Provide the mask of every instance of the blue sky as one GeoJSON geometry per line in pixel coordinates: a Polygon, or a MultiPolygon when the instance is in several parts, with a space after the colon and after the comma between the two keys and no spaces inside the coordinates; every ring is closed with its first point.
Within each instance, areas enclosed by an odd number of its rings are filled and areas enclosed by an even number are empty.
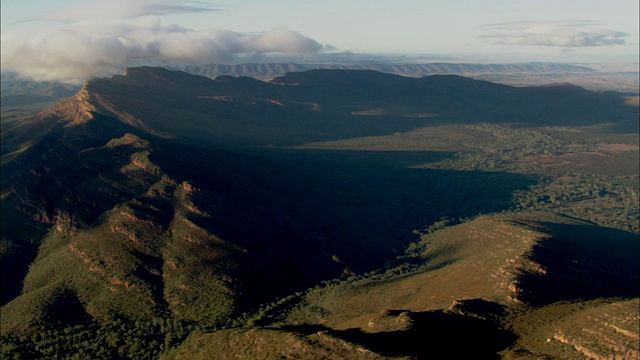
{"type": "Polygon", "coordinates": [[[173,0],[2,0],[2,70],[13,69],[33,78],[79,81],[88,76],[106,75],[124,66],[145,64],[156,65],[180,63],[229,63],[247,61],[269,61],[275,55],[286,55],[288,59],[312,60],[320,55],[333,52],[351,52],[357,54],[400,54],[423,55],[427,58],[472,62],[497,62],[552,61],[580,63],[619,62],[638,62],[638,0],[487,0],[481,1],[459,0],[392,0],[327,0],[319,1],[285,0],[262,1],[252,0],[187,1],[173,0]]]}

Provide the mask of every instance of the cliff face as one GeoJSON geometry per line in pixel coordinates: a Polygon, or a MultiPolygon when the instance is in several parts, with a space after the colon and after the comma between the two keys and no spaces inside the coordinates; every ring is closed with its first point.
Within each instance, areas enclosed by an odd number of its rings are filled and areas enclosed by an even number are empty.
{"type": "MultiPolygon", "coordinates": [[[[13,161],[23,164],[14,175],[15,180],[3,194],[3,267],[11,270],[11,276],[3,276],[4,285],[3,331],[31,331],[29,323],[43,322],[46,317],[40,307],[27,305],[39,298],[55,303],[60,291],[84,305],[87,318],[103,321],[112,320],[113,314],[144,320],[169,314],[176,319],[211,324],[222,324],[233,315],[241,302],[244,309],[339,270],[330,260],[329,248],[317,242],[317,220],[304,219],[301,210],[308,211],[309,201],[319,195],[312,192],[293,199],[280,177],[287,173],[271,174],[268,164],[259,165],[259,160],[231,153],[171,145],[152,137],[145,138],[129,133],[110,139],[103,139],[100,147],[87,140],[96,130],[95,125],[114,120],[92,110],[87,122],[67,122],[13,161]],[[267,189],[258,197],[253,190],[262,186],[267,189]],[[237,295],[241,292],[251,295],[245,298],[237,295]],[[255,287],[259,282],[269,290],[255,287]],[[32,308],[28,313],[16,309],[32,308]],[[87,136],[76,139],[78,132],[87,136]]],[[[313,209],[315,219],[331,219],[324,206],[313,209]]],[[[126,129],[116,121],[110,132],[126,129]]],[[[129,130],[140,130],[130,125],[129,130]]]]}
{"type": "MultiPolygon", "coordinates": [[[[365,344],[367,337],[380,339],[378,343],[369,343],[369,349],[377,350],[376,344],[391,343],[397,337],[408,341],[404,347],[382,349],[407,355],[426,339],[442,338],[430,344],[429,349],[439,353],[455,354],[463,327],[474,333],[467,335],[478,342],[474,351],[498,352],[505,358],[520,358],[523,354],[577,359],[582,358],[631,357],[638,353],[638,298],[640,293],[638,267],[639,244],[636,235],[617,230],[602,228],[583,221],[546,213],[531,213],[518,216],[486,216],[424,235],[407,259],[417,267],[412,271],[406,271],[407,264],[374,275],[357,277],[339,284],[317,287],[303,296],[298,306],[288,314],[286,322],[290,324],[305,323],[345,332],[358,333],[357,338],[365,344]],[[451,324],[459,320],[456,335],[445,336],[451,324]],[[498,329],[508,329],[510,333],[503,333],[498,329]],[[416,342],[410,342],[411,336],[416,336],[416,342]]],[[[425,356],[431,352],[423,348],[415,354],[425,356]]]]}
{"type": "Polygon", "coordinates": [[[74,96],[61,102],[39,116],[82,125],[90,120],[93,113],[113,118],[146,134],[190,143],[213,144],[289,145],[303,142],[360,136],[366,131],[370,135],[385,134],[446,121],[461,123],[491,121],[562,125],[588,125],[615,121],[617,125],[632,130],[637,128],[637,109],[622,105],[626,99],[620,95],[591,93],[577,86],[561,85],[542,87],[517,88],[451,75],[430,76],[418,79],[398,76],[371,70],[318,70],[285,74],[268,83],[249,78],[222,76],[214,80],[180,72],[145,67],[128,69],[125,74],[108,79],[92,79],[74,96]],[[384,115],[364,119],[360,114],[384,115]]]}
{"type": "MultiPolygon", "coordinates": [[[[219,322],[233,313],[236,300],[236,275],[227,273],[234,267],[234,253],[239,253],[239,249],[199,225],[212,216],[197,206],[197,189],[187,181],[172,178],[148,157],[155,150],[148,142],[132,134],[127,134],[121,138],[110,140],[105,147],[84,150],[79,157],[83,167],[73,169],[76,180],[60,175],[45,175],[60,187],[56,190],[64,195],[41,208],[54,228],[44,239],[38,256],[31,266],[20,296],[8,305],[3,321],[3,331],[26,331],[18,326],[22,321],[11,316],[20,313],[11,310],[22,305],[26,299],[44,289],[65,289],[84,305],[87,315],[95,319],[110,319],[115,313],[135,319],[145,319],[169,311],[179,319],[209,323],[219,322]],[[53,207],[53,212],[50,216],[46,211],[53,207]],[[61,267],[61,261],[68,264],[61,267]]],[[[38,312],[27,315],[35,321],[40,321],[38,312]]]]}
{"type": "MultiPolygon", "coordinates": [[[[118,77],[90,80],[78,93],[33,118],[7,123],[2,130],[2,331],[12,333],[2,338],[22,344],[20,336],[55,332],[60,339],[75,336],[76,329],[101,337],[115,355],[110,336],[130,326],[156,329],[168,347],[176,345],[174,330],[185,324],[209,331],[239,325],[278,324],[279,328],[232,329],[196,336],[186,343],[188,352],[204,343],[212,343],[211,352],[231,341],[235,352],[261,352],[237,339],[250,339],[260,349],[264,341],[285,341],[323,356],[327,349],[342,348],[347,356],[358,353],[365,357],[424,356],[424,339],[432,338],[442,348],[459,346],[458,330],[464,329],[464,338],[477,339],[451,353],[467,358],[476,348],[489,356],[501,351],[534,349],[534,345],[516,342],[513,333],[526,333],[516,320],[532,312],[579,299],[591,309],[614,311],[597,301],[627,309],[627,299],[637,297],[638,239],[630,234],[555,215],[482,217],[423,236],[410,262],[397,266],[417,229],[446,215],[459,219],[507,209],[514,193],[536,182],[523,174],[417,168],[413,165],[452,157],[462,139],[482,143],[487,137],[460,137],[455,126],[440,129],[451,141],[445,151],[328,151],[293,146],[313,141],[360,138],[408,132],[419,127],[429,133],[432,124],[482,122],[489,118],[533,126],[567,124],[610,126],[611,118],[620,129],[637,127],[637,109],[623,105],[620,95],[592,93],[570,85],[521,89],[455,76],[408,78],[371,71],[319,70],[282,76],[269,83],[247,78],[219,77],[215,80],[163,69],[135,68],[118,77]],[[325,279],[343,279],[330,282],[302,294],[325,279]]],[[[549,334],[545,324],[532,339],[537,342],[541,333],[575,349],[589,347],[571,330],[569,318],[566,327],[549,334]]],[[[625,321],[597,317],[624,336],[635,336],[625,321]]],[[[561,306],[562,311],[580,318],[578,309],[561,306]]],[[[591,347],[585,354],[603,354],[591,347]]]]}
{"type": "MultiPolygon", "coordinates": [[[[464,122],[483,121],[484,117],[500,114],[500,121],[561,122],[598,123],[616,118],[622,126],[637,126],[637,109],[620,105],[621,99],[609,94],[597,94],[569,86],[519,89],[455,76],[436,76],[414,79],[367,70],[320,70],[288,74],[269,83],[247,78],[220,77],[216,80],[174,71],[144,67],[128,69],[125,74],[108,79],[92,79],[75,95],[58,103],[35,117],[3,127],[2,137],[3,155],[3,207],[10,216],[3,216],[3,231],[18,253],[29,253],[17,268],[24,274],[47,228],[78,229],[89,227],[103,214],[118,204],[131,201],[162,178],[162,174],[187,181],[210,178],[215,173],[234,174],[234,181],[248,188],[256,186],[248,177],[276,179],[265,166],[255,174],[240,176],[242,162],[206,161],[209,155],[186,149],[193,145],[221,147],[230,147],[294,145],[315,140],[339,139],[405,131],[442,121],[464,122]],[[132,136],[141,138],[121,146],[110,146],[132,136]],[[205,172],[195,171],[203,164],[209,164],[205,172]],[[149,149],[142,150],[144,141],[150,143],[149,149]]],[[[226,203],[233,204],[231,179],[221,179],[226,203]]],[[[261,198],[244,190],[238,193],[242,200],[261,198]]],[[[278,226],[298,228],[295,221],[281,221],[278,226]]],[[[267,194],[269,206],[280,202],[267,194]]],[[[237,209],[229,213],[248,215],[245,209],[237,209]]],[[[311,199],[318,194],[311,191],[305,198],[311,199]]],[[[329,214],[330,203],[320,211],[329,214]]],[[[303,179],[307,175],[295,175],[291,179],[303,179]]],[[[4,301],[17,295],[15,290],[4,301]]],[[[20,277],[13,284],[19,287],[20,277]]],[[[283,191],[275,185],[276,193],[283,191]]]]}
{"type": "Polygon", "coordinates": [[[544,354],[555,357],[574,358],[606,359],[611,358],[632,359],[637,358],[639,349],[639,342],[637,311],[639,305],[638,298],[628,300],[620,299],[598,300],[578,303],[559,303],[543,307],[513,319],[511,326],[519,336],[518,340],[510,351],[504,353],[505,357],[515,357],[520,353],[544,354]]]}
{"type": "Polygon", "coordinates": [[[100,103],[95,100],[93,94],[88,90],[86,84],[74,95],[68,98],[62,100],[50,108],[42,112],[39,116],[41,118],[54,117],[62,121],[73,122],[77,124],[85,123],[94,117],[90,114],[93,112],[98,112],[98,110],[95,103],[100,103]]]}

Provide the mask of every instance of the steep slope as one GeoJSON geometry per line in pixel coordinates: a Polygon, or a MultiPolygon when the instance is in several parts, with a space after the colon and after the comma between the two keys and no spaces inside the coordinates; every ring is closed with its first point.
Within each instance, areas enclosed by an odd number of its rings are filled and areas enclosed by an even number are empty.
{"type": "Polygon", "coordinates": [[[350,359],[427,359],[435,357],[466,358],[496,358],[496,352],[504,348],[513,342],[514,336],[491,323],[483,320],[442,312],[425,312],[414,315],[404,311],[395,313],[389,316],[395,325],[392,331],[375,333],[363,332],[359,329],[335,330],[319,325],[286,326],[266,328],[256,327],[249,329],[225,330],[213,333],[192,335],[178,350],[175,359],[201,359],[207,356],[218,359],[230,359],[246,356],[253,359],[295,358],[300,359],[322,359],[327,358],[350,359]],[[462,340],[465,346],[460,346],[462,340]]]}
{"type": "MultiPolygon", "coordinates": [[[[209,64],[171,67],[173,69],[214,79],[220,76],[249,77],[266,81],[282,76],[288,73],[322,69],[345,70],[370,70],[410,77],[419,77],[435,75],[457,75],[506,84],[529,85],[570,82],[591,89],[602,89],[606,88],[624,92],[637,92],[637,80],[632,73],[618,72],[605,72],[588,67],[562,63],[529,63],[495,64],[445,63],[424,63],[408,64],[404,63],[353,64],[308,64],[286,63],[253,63],[226,65],[222,64],[209,64]]],[[[73,95],[80,87],[60,83],[36,82],[18,78],[16,74],[2,72],[2,97],[0,103],[4,109],[29,105],[43,106],[51,102],[73,95]]]]}
{"type": "Polygon", "coordinates": [[[638,350],[629,340],[637,339],[637,309],[628,314],[625,309],[631,309],[640,293],[638,267],[639,242],[636,235],[616,230],[602,228],[574,219],[547,214],[512,216],[489,216],[424,235],[420,243],[412,248],[404,259],[405,263],[384,273],[372,274],[344,282],[315,289],[305,295],[301,304],[291,312],[285,322],[291,324],[320,324],[328,329],[341,330],[359,328],[361,332],[390,334],[394,331],[408,331],[421,314],[442,311],[482,320],[513,330],[520,340],[503,353],[509,356],[527,354],[540,356],[544,354],[572,358],[593,354],[626,356],[638,350]],[[599,334],[611,333],[612,329],[618,332],[612,346],[597,341],[599,334]],[[540,344],[548,338],[558,340],[550,350],[540,344]],[[574,323],[592,330],[576,331],[574,323]],[[405,320],[399,317],[404,311],[405,320]]]}
{"type": "MultiPolygon", "coordinates": [[[[622,128],[637,125],[637,109],[620,105],[616,94],[596,94],[572,87],[519,89],[457,77],[406,78],[369,71],[321,71],[291,74],[268,83],[246,78],[221,77],[215,80],[161,69],[136,68],[119,77],[90,80],[76,95],[31,118],[2,125],[2,338],[31,357],[64,354],[68,349],[58,343],[42,349],[45,333],[67,345],[80,335],[98,358],[141,356],[145,347],[171,349],[197,328],[209,331],[247,324],[247,314],[331,278],[348,279],[343,285],[309,292],[302,307],[290,315],[289,327],[241,330],[202,336],[216,346],[229,337],[288,339],[297,344],[309,343],[315,354],[329,342],[352,354],[363,346],[383,356],[420,356],[419,337],[436,337],[437,343],[450,344],[429,325],[435,323],[451,334],[459,327],[470,329],[468,335],[484,332],[477,345],[490,356],[514,345],[514,339],[494,320],[521,308],[546,306],[563,300],[637,297],[637,243],[622,233],[563,218],[485,218],[425,236],[421,251],[400,268],[391,263],[412,239],[411,230],[446,216],[455,219],[508,209],[514,192],[536,183],[528,176],[513,173],[419,169],[411,165],[451,158],[451,151],[387,152],[297,150],[286,146],[305,142],[401,132],[438,121],[473,122],[498,114],[500,121],[524,121],[534,124],[613,122],[622,128]],[[589,103],[577,111],[558,110],[562,120],[542,111],[544,105],[525,103],[540,99],[553,110],[567,104],[589,103]],[[386,347],[385,339],[408,346],[411,352],[386,347]],[[392,269],[386,274],[361,275],[386,265],[392,269]],[[600,238],[609,238],[616,248],[603,245],[600,238]],[[130,333],[123,344],[112,338],[130,333]],[[599,262],[591,259],[595,251],[603,256],[599,262]],[[591,277],[603,285],[593,289],[591,277]],[[590,107],[612,110],[607,115],[590,107]],[[498,340],[480,346],[488,337],[498,340]]],[[[241,346],[236,351],[255,351],[241,346]]]]}
{"type": "MultiPolygon", "coordinates": [[[[29,331],[34,323],[49,327],[60,319],[49,320],[38,304],[56,302],[59,293],[75,301],[91,319],[108,321],[119,316],[145,320],[160,316],[212,324],[226,321],[236,310],[244,311],[343,272],[370,270],[380,265],[407,243],[402,234],[435,209],[451,207],[446,201],[434,206],[424,199],[462,200],[451,196],[451,183],[467,184],[471,175],[447,178],[442,172],[415,171],[370,164],[352,168],[355,163],[336,161],[308,165],[307,158],[269,160],[264,153],[251,155],[212,148],[200,148],[169,141],[159,126],[173,125],[177,134],[193,125],[192,120],[159,122],[166,104],[145,95],[136,107],[131,99],[122,99],[123,107],[113,105],[120,95],[111,92],[117,83],[134,95],[139,87],[166,93],[178,91],[193,81],[193,89],[212,80],[160,70],[144,69],[102,83],[99,79],[86,85],[76,96],[63,101],[34,118],[21,121],[2,131],[7,159],[2,164],[3,176],[2,223],[4,329],[29,331]],[[140,120],[129,112],[145,107],[145,100],[157,116],[140,120]],[[395,192],[383,194],[385,186],[399,187],[395,192]],[[425,209],[415,214],[409,209],[425,209]]],[[[512,188],[529,184],[525,177],[474,174],[474,180],[509,184],[501,194],[490,193],[480,201],[485,206],[503,208],[512,188]]]]}
{"type": "Polygon", "coordinates": [[[312,334],[303,334],[284,331],[277,329],[264,329],[257,328],[246,330],[225,330],[211,334],[203,334],[191,337],[177,352],[175,359],[231,359],[240,356],[253,359],[272,359],[279,358],[310,359],[340,358],[347,359],[383,359],[387,358],[362,347],[332,336],[325,332],[319,332],[312,334]]]}
{"type": "MultiPolygon", "coordinates": [[[[330,204],[315,205],[315,199],[322,196],[312,189],[288,190],[286,183],[306,178],[290,169],[244,155],[219,151],[196,149],[148,140],[129,133],[108,141],[103,146],[82,148],[79,143],[67,140],[49,149],[30,163],[2,200],[8,216],[3,216],[3,241],[21,249],[4,258],[25,264],[3,275],[13,291],[3,292],[6,301],[13,300],[6,308],[3,330],[9,331],[25,317],[16,308],[38,309],[27,305],[45,289],[52,292],[65,291],[75,295],[94,319],[107,319],[116,316],[147,319],[169,313],[177,318],[214,324],[227,319],[239,301],[251,306],[324,277],[337,275],[341,268],[330,260],[335,245],[318,242],[320,221],[336,221],[329,212],[330,204]],[[22,285],[21,273],[38,253],[22,285]],[[243,291],[248,297],[239,299],[237,291],[243,291]],[[266,286],[267,290],[253,286],[259,283],[266,286]],[[281,186],[281,175],[289,178],[281,186]]],[[[98,117],[88,120],[86,126],[102,119],[98,117]]],[[[56,136],[65,138],[66,132],[61,130],[56,136]]],[[[37,146],[24,156],[31,157],[37,146]]],[[[38,318],[36,313],[26,318],[38,318]]]]}
{"type": "MultiPolygon", "coordinates": [[[[189,310],[177,310],[182,299],[172,300],[175,289],[184,298],[192,290],[205,304],[221,290],[226,295],[214,302],[235,309],[239,300],[244,310],[342,273],[373,270],[404,247],[415,224],[447,212],[459,217],[480,209],[504,209],[512,192],[531,183],[525,176],[475,173],[464,174],[408,169],[378,164],[381,156],[349,153],[311,161],[312,154],[268,158],[219,150],[186,147],[127,133],[100,146],[82,148],[81,143],[62,140],[36,157],[41,145],[36,145],[14,160],[25,162],[2,201],[8,215],[3,217],[3,241],[20,250],[5,254],[5,260],[13,260],[12,275],[3,277],[7,282],[5,302],[38,289],[62,284],[69,290],[69,280],[82,273],[81,279],[71,287],[96,318],[123,311],[110,310],[109,302],[117,298],[127,298],[130,305],[118,304],[132,317],[150,317],[168,311],[178,317],[198,321],[214,306],[198,308],[192,299],[189,310]],[[470,181],[479,186],[488,186],[487,192],[470,202],[470,181]],[[55,268],[60,262],[81,265],[64,271],[55,268]],[[83,289],[87,277],[91,278],[92,290],[83,289]],[[120,297],[121,290],[131,294],[127,297],[120,297]],[[209,286],[197,279],[208,279],[209,286]]],[[[87,129],[104,118],[98,117],[85,122],[87,129]]],[[[63,128],[54,137],[63,140],[69,128],[63,128]]],[[[13,307],[23,307],[23,295],[13,307]]]]}
{"type": "MultiPolygon", "coordinates": [[[[130,133],[154,144],[161,139],[200,145],[233,146],[279,142],[294,143],[308,139],[394,131],[410,128],[429,119],[390,118],[367,120],[351,115],[354,103],[376,101],[404,84],[417,80],[371,72],[291,74],[307,84],[318,78],[324,79],[321,87],[274,85],[247,78],[220,78],[215,81],[179,72],[150,68],[135,68],[111,79],[90,80],[75,96],[64,100],[33,118],[3,126],[2,188],[4,264],[18,275],[12,280],[5,279],[4,303],[17,295],[29,264],[36,256],[39,243],[50,227],[65,221],[63,228],[78,229],[92,226],[98,217],[118,204],[133,200],[147,190],[165,170],[154,170],[133,172],[122,170],[130,161],[146,163],[149,149],[128,153],[107,145],[130,133]],[[342,77],[348,80],[343,85],[353,96],[353,100],[328,90],[342,77]],[[381,83],[384,92],[367,95],[371,84],[381,83]],[[318,108],[311,104],[319,92],[325,93],[318,108]]],[[[267,232],[276,239],[292,231],[303,237],[311,229],[326,228],[334,223],[330,204],[319,204],[316,199],[332,193],[336,203],[367,203],[371,216],[361,224],[346,226],[347,230],[326,230],[310,237],[321,248],[320,239],[331,238],[331,248],[344,249],[340,255],[356,259],[356,248],[363,248],[380,262],[403,243],[395,240],[385,240],[381,248],[367,246],[367,238],[384,239],[397,230],[379,234],[372,224],[401,222],[406,227],[423,215],[387,217],[397,209],[399,215],[406,211],[405,199],[428,206],[410,193],[409,187],[400,202],[396,199],[396,207],[381,212],[369,192],[380,192],[380,185],[367,185],[367,177],[377,173],[344,174],[335,186],[318,182],[320,173],[298,173],[254,157],[243,160],[207,163],[201,159],[226,157],[225,153],[190,150],[186,147],[169,148],[163,141],[158,153],[168,154],[175,150],[173,155],[155,155],[171,178],[179,174],[190,174],[183,180],[206,179],[203,188],[211,187],[210,176],[233,165],[233,173],[243,173],[241,162],[248,161],[251,169],[261,162],[258,173],[226,179],[212,178],[224,183],[225,200],[235,211],[225,210],[226,224],[242,223],[242,217],[257,218],[277,226],[267,232]],[[266,179],[276,194],[298,189],[287,196],[264,194],[259,196],[248,191],[234,192],[242,186],[248,189],[264,186],[255,184],[266,179]],[[364,184],[366,191],[353,192],[351,187],[335,194],[335,189],[349,183],[354,175],[364,184]],[[260,203],[264,198],[268,203],[255,214],[246,210],[246,203],[260,203]],[[301,211],[286,204],[295,204],[300,199],[308,199],[302,208],[315,209],[301,211]],[[341,244],[340,238],[355,238],[359,247],[341,244]],[[319,213],[324,220],[312,220],[316,225],[309,227],[307,219],[315,219],[319,213]],[[242,205],[236,205],[230,196],[238,194],[242,205]],[[274,170],[283,171],[282,175],[270,175],[274,170]],[[354,227],[369,229],[358,234],[354,227]],[[323,188],[320,195],[312,189],[323,188]],[[269,214],[275,206],[277,215],[269,214]]],[[[412,187],[421,182],[424,189],[443,186],[432,183],[435,174],[395,172],[384,181],[398,185],[400,180],[412,187]]],[[[361,222],[367,215],[349,211],[338,213],[340,224],[361,222]]],[[[217,230],[217,234],[233,232],[236,239],[254,238],[259,231],[217,230]]],[[[370,260],[357,260],[354,266],[362,268],[370,260]]],[[[275,253],[294,251],[282,244],[275,253]]],[[[502,177],[499,182],[516,180],[502,177]]],[[[348,185],[363,188],[360,184],[348,185]]],[[[216,197],[220,190],[213,190],[216,197]]]]}
{"type": "MultiPolygon", "coordinates": [[[[104,147],[85,149],[68,160],[65,170],[72,173],[56,173],[63,170],[52,165],[46,173],[40,174],[42,182],[53,188],[44,190],[59,194],[52,196],[40,207],[34,207],[53,227],[45,237],[26,278],[20,296],[3,308],[3,331],[11,331],[26,324],[51,323],[39,317],[43,313],[37,307],[25,306],[39,298],[52,296],[61,291],[68,293],[93,318],[109,318],[113,316],[125,316],[133,318],[159,316],[169,309],[181,317],[191,319],[193,315],[179,310],[184,298],[202,290],[200,286],[192,289],[180,288],[184,277],[194,278],[190,284],[196,286],[200,282],[209,282],[217,294],[224,294],[225,282],[216,280],[224,277],[225,260],[234,248],[192,222],[188,218],[200,216],[200,211],[192,202],[190,194],[196,189],[189,183],[171,178],[149,159],[150,153],[154,151],[149,142],[131,134],[127,134],[121,138],[111,140],[104,147]],[[217,266],[205,270],[198,268],[197,263],[222,259],[217,266]],[[175,263],[184,251],[195,252],[179,268],[175,263]],[[33,313],[26,315],[19,309],[28,309],[33,313]],[[192,241],[194,245],[177,243],[192,241]]],[[[227,315],[233,301],[224,301],[221,297],[216,302],[219,306],[202,305],[209,311],[201,311],[199,319],[227,315]]],[[[30,193],[34,188],[26,183],[24,190],[13,187],[12,194],[30,193]]],[[[208,300],[203,296],[195,296],[204,301],[208,300]]]]}
{"type": "MultiPolygon", "coordinates": [[[[543,85],[551,83],[572,83],[590,89],[598,90],[605,89],[638,94],[638,87],[637,68],[633,71],[625,71],[619,68],[594,68],[564,63],[545,63],[539,62],[500,64],[442,63],[408,63],[404,61],[397,63],[355,63],[346,58],[344,64],[329,63],[319,64],[277,63],[260,64],[256,63],[227,65],[211,64],[184,66],[176,69],[183,71],[212,78],[224,75],[237,76],[249,76],[266,81],[293,72],[298,72],[321,69],[346,70],[370,70],[410,77],[421,77],[435,75],[459,75],[475,79],[510,85],[521,86],[543,85]]],[[[341,59],[333,59],[339,63],[341,59]]]]}
{"type": "MultiPolygon", "coordinates": [[[[317,69],[372,70],[386,73],[417,77],[438,74],[456,74],[470,76],[474,75],[523,73],[528,74],[543,74],[548,76],[552,74],[592,74],[597,72],[593,69],[586,67],[567,64],[549,63],[493,64],[464,64],[442,63],[420,64],[379,64],[357,65],[302,64],[290,63],[249,63],[232,65],[214,64],[183,66],[174,69],[197,75],[203,76],[213,79],[219,76],[239,76],[250,77],[263,80],[269,80],[293,72],[307,71],[317,69]]],[[[71,96],[78,91],[79,86],[47,82],[35,82],[20,78],[16,74],[3,72],[1,86],[2,90],[1,107],[15,106],[57,101],[65,97],[71,96]]]]}
{"type": "Polygon", "coordinates": [[[585,359],[608,359],[612,358],[633,359],[637,358],[639,354],[639,324],[638,320],[639,298],[629,300],[617,299],[598,300],[576,303],[563,302],[549,305],[517,317],[509,322],[509,326],[518,336],[518,341],[509,349],[502,354],[505,359],[533,359],[543,357],[585,359]]]}
{"type": "MultiPolygon", "coordinates": [[[[620,106],[625,100],[614,93],[594,93],[574,85],[566,84],[519,88],[452,75],[435,75],[416,79],[369,71],[314,70],[300,73],[292,73],[273,79],[270,83],[302,87],[306,91],[315,94],[315,98],[322,98],[319,94],[328,94],[323,89],[333,89],[331,103],[342,113],[350,111],[352,115],[366,115],[384,118],[402,117],[407,118],[432,118],[431,123],[444,121],[462,123],[491,122],[495,123],[512,122],[531,126],[548,125],[583,125],[614,122],[627,131],[637,131],[637,108],[620,106]]],[[[324,101],[319,104],[324,108],[324,101]]]]}
{"type": "Polygon", "coordinates": [[[54,117],[79,124],[86,118],[81,113],[96,113],[116,119],[145,133],[189,143],[233,145],[299,144],[303,142],[392,133],[441,122],[472,123],[491,121],[541,125],[613,124],[628,131],[637,130],[637,108],[624,105],[625,97],[614,93],[593,93],[578,87],[561,85],[548,87],[517,88],[454,76],[433,76],[417,79],[365,70],[318,70],[287,74],[268,83],[249,78],[220,77],[214,80],[180,72],[154,68],[129,68],[125,74],[108,79],[94,79],[89,81],[78,94],[43,113],[40,118],[54,117]]]}
{"type": "Polygon", "coordinates": [[[123,156],[110,156],[93,163],[93,168],[78,162],[78,153],[85,149],[104,145],[110,137],[124,134],[125,126],[115,119],[98,116],[99,120],[75,127],[65,127],[69,122],[53,116],[43,116],[23,121],[8,128],[3,127],[2,142],[9,154],[3,153],[2,170],[2,238],[3,274],[13,274],[1,277],[3,282],[2,303],[12,299],[18,292],[29,264],[35,257],[43,235],[60,220],[65,219],[68,227],[76,228],[92,223],[98,215],[116,203],[132,196],[140,189],[139,180],[121,174],[110,183],[97,181],[98,188],[107,187],[106,191],[95,191],[90,187],[81,187],[91,174],[102,171],[107,167],[122,165],[123,156]],[[70,173],[68,169],[74,169],[77,173],[70,173]],[[91,196],[82,193],[89,191],[91,196]]]}

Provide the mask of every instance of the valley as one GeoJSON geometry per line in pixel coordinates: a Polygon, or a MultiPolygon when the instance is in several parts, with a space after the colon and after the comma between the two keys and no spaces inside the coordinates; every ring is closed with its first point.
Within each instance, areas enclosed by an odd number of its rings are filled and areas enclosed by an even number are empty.
{"type": "Polygon", "coordinates": [[[2,358],[187,359],[210,358],[285,358],[422,359],[447,352],[453,358],[635,358],[638,354],[639,241],[638,107],[628,101],[628,94],[589,91],[571,84],[516,87],[451,75],[411,78],[369,70],[322,69],[287,73],[268,81],[224,75],[214,79],[160,68],[138,67],[111,78],[91,79],[75,94],[34,115],[3,117],[2,127],[2,358]]]}

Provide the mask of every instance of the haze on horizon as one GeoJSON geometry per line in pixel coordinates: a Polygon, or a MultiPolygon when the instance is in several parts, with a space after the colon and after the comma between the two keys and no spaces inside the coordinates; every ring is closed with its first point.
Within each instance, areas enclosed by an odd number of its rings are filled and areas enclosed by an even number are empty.
{"type": "Polygon", "coordinates": [[[340,53],[342,59],[376,58],[381,55],[407,55],[409,60],[429,59],[453,62],[517,62],[540,61],[576,63],[638,63],[638,4],[637,0],[587,1],[490,0],[482,2],[459,0],[445,2],[408,0],[365,2],[352,0],[315,3],[287,0],[260,2],[256,0],[230,1],[138,0],[134,2],[125,0],[53,0],[45,2],[30,0],[2,0],[2,71],[13,71],[32,79],[81,83],[90,77],[112,75],[127,66],[254,62],[265,62],[284,59],[302,62],[325,61],[330,54],[340,53]]]}

